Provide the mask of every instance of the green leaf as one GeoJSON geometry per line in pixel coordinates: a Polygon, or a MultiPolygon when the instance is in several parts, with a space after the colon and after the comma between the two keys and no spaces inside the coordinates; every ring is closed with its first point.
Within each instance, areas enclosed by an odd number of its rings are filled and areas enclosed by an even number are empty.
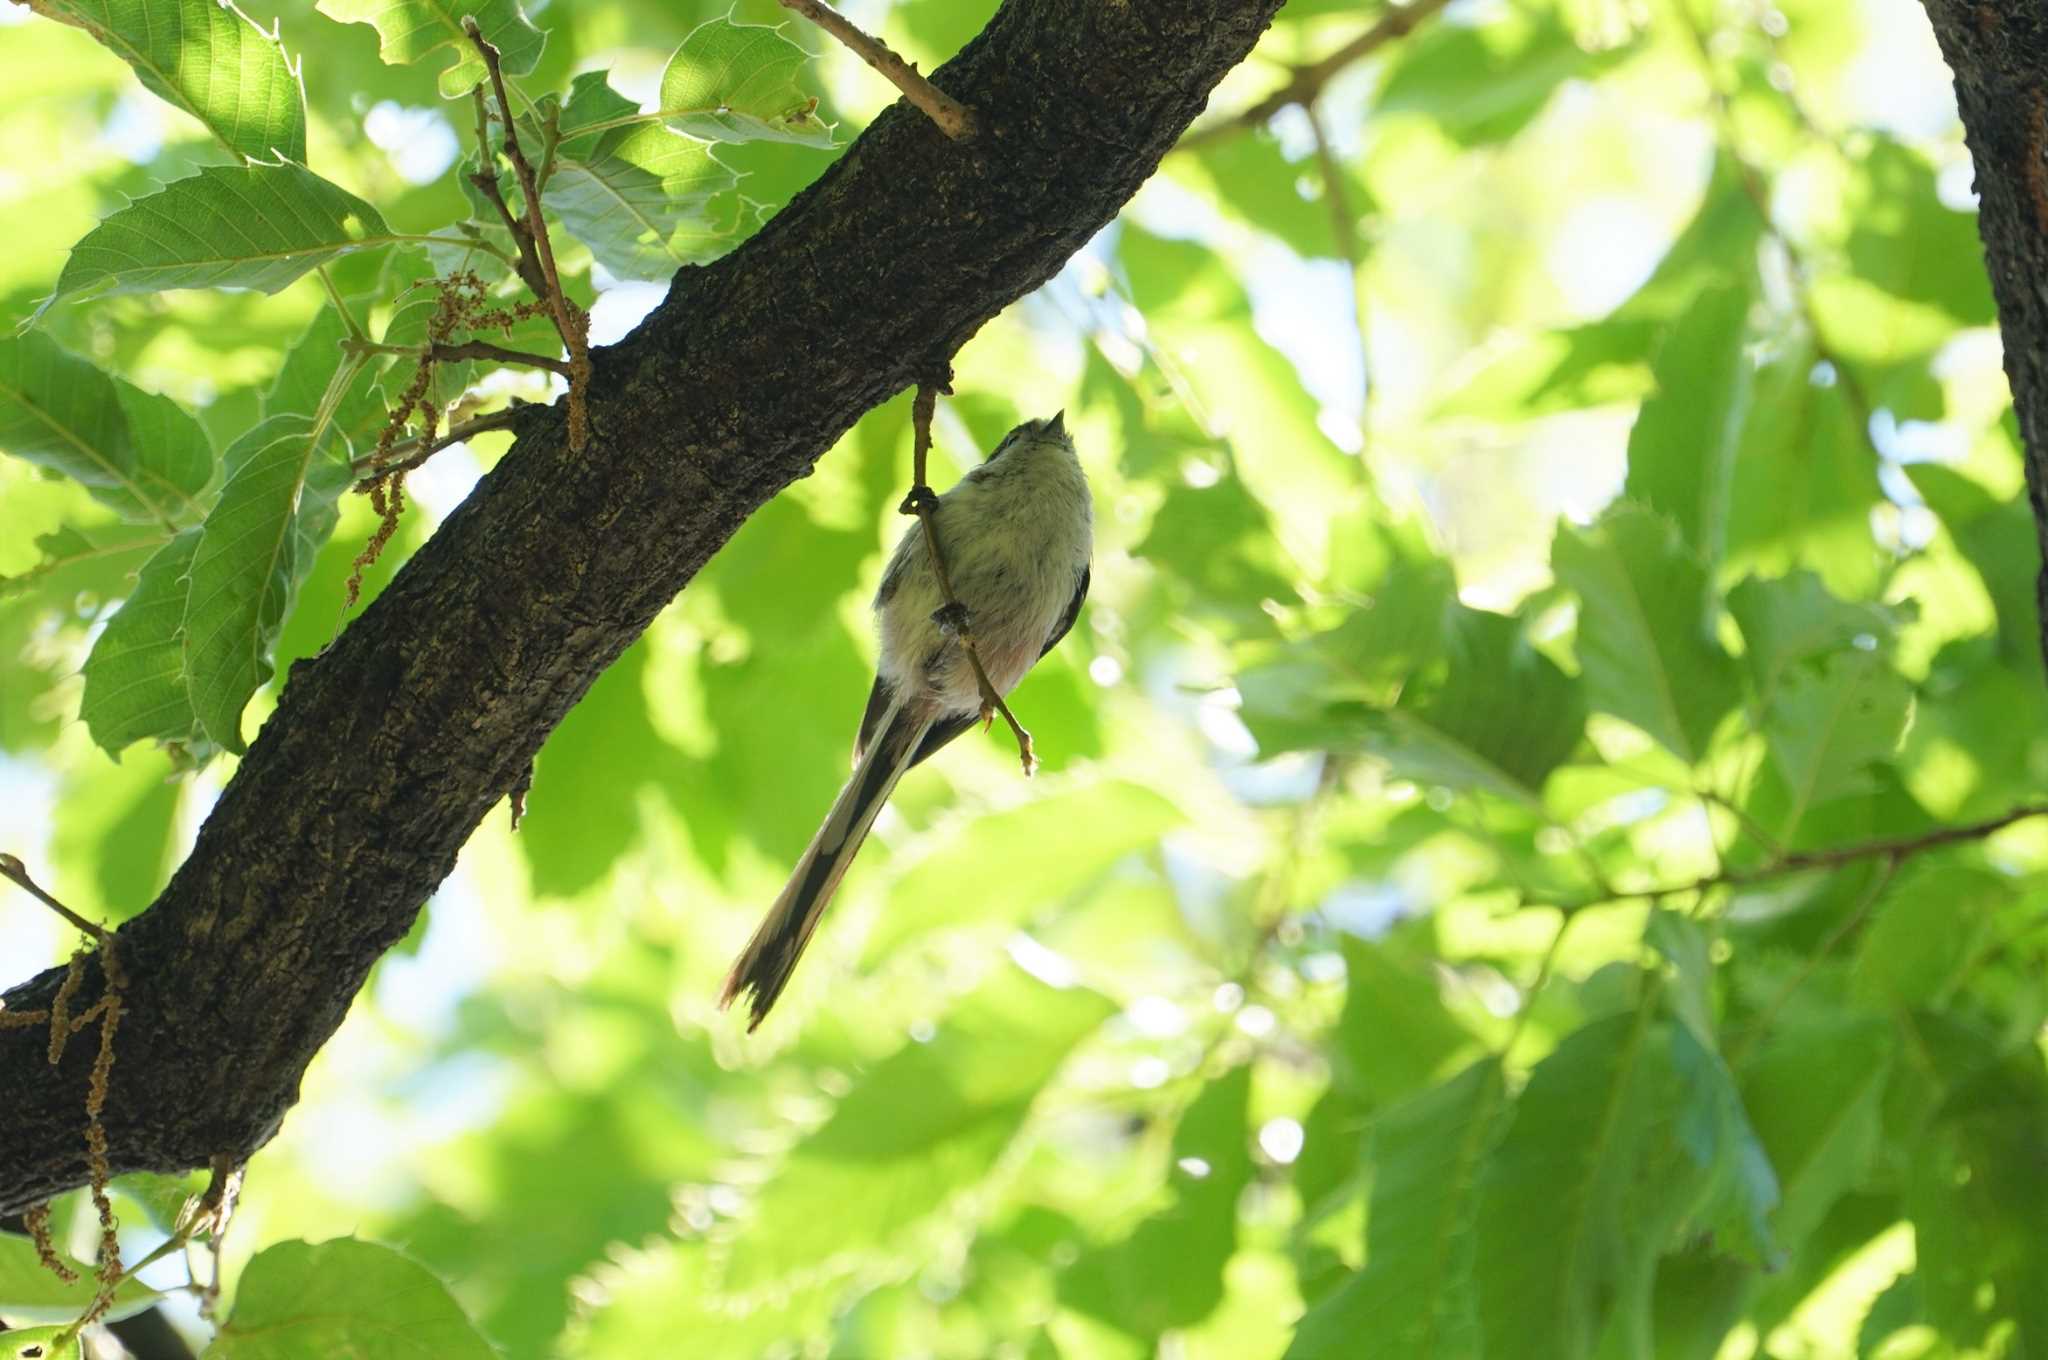
{"type": "Polygon", "coordinates": [[[85,295],[204,288],[247,288],[273,294],[320,264],[347,253],[385,244],[395,239],[374,207],[300,165],[286,163],[204,168],[114,212],[76,244],[44,309],[61,299],[85,295]]]}
{"type": "Polygon", "coordinates": [[[244,750],[239,721],[248,700],[271,675],[269,651],[298,586],[337,520],[337,500],[351,480],[348,465],[306,416],[286,415],[269,418],[238,440],[224,458],[228,476],[220,497],[207,518],[190,567],[190,586],[183,626],[184,658],[195,714],[211,741],[232,752],[244,750]]]}
{"type": "Polygon", "coordinates": [[[1059,1276],[1061,1302],[1152,1344],[1168,1329],[1188,1327],[1208,1316],[1223,1299],[1223,1270],[1238,1248],[1237,1204],[1253,1175],[1247,1114],[1251,1069],[1247,1063],[1206,1084],[1175,1130],[1170,1175],[1173,1203],[1140,1223],[1125,1239],[1083,1254],[1059,1276]]]}
{"type": "Polygon", "coordinates": [[[0,1360],[86,1360],[82,1341],[76,1333],[64,1341],[68,1327],[62,1324],[36,1328],[0,1330],[0,1360]]]}
{"type": "Polygon", "coordinates": [[[1685,1026],[1652,1019],[1648,1005],[1594,1022],[1574,1033],[1536,1067],[1516,1106],[1514,1118],[1480,1180],[1477,1238],[1478,1309],[1489,1360],[1651,1355],[1654,1287],[1659,1256],[1703,1232],[1755,1259],[1773,1253],[1763,1218],[1777,1195],[1771,1171],[1745,1119],[1725,1067],[1685,1026]]]}
{"type": "Polygon", "coordinates": [[[1880,1147],[1882,1099],[1892,1060],[1892,1032],[1881,1022],[1849,1011],[1779,1028],[1739,1073],[1743,1098],[1770,1162],[1782,1178],[1783,1198],[1772,1218],[1773,1233],[1785,1250],[1795,1256],[1841,1197],[1859,1186],[1874,1165],[1880,1147]]]}
{"type": "Polygon", "coordinates": [[[1951,209],[1938,199],[1935,169],[1921,153],[1887,136],[1873,135],[1864,143],[1869,148],[1855,165],[1857,173],[1845,196],[1844,211],[1854,226],[1848,241],[1848,256],[1856,276],[1896,297],[1937,307],[1963,325],[1988,325],[1997,321],[1975,214],[1951,209]]]}
{"type": "Polygon", "coordinates": [[[1409,692],[1385,717],[1384,735],[1367,744],[1399,774],[1424,782],[1459,789],[1481,789],[1536,806],[1546,777],[1576,748],[1584,728],[1585,702],[1580,685],[1529,644],[1521,620],[1455,605],[1449,617],[1446,649],[1449,661],[1444,683],[1432,692],[1409,692]]]}
{"type": "Polygon", "coordinates": [[[1303,1318],[1286,1360],[1336,1360],[1357,1355],[1360,1337],[1371,1336],[1387,1355],[1410,1360],[1466,1360],[1480,1351],[1474,1275],[1475,1226],[1480,1168],[1496,1140],[1505,1110],[1504,1084],[1499,1060],[1486,1057],[1447,1082],[1406,1099],[1375,1118],[1365,1159],[1372,1172],[1365,1268],[1303,1318]]]}
{"type": "Polygon", "coordinates": [[[1629,721],[1689,764],[1700,761],[1716,723],[1737,701],[1739,687],[1735,665],[1711,633],[1707,573],[1696,558],[1682,547],[1668,523],[1642,509],[1623,505],[1586,531],[1561,524],[1553,549],[1552,566],[1559,581],[1579,594],[1580,608],[1577,649],[1591,706],[1629,721]]]}
{"type": "Polygon", "coordinates": [[[794,78],[809,56],[774,27],[738,24],[718,17],[693,29],[669,60],[661,78],[659,115],[673,130],[707,141],[772,140],[827,148],[833,144],[832,129],[816,118],[817,99],[804,91],[794,78]]]}
{"type": "Polygon", "coordinates": [[[1009,810],[978,815],[957,824],[956,834],[940,842],[933,852],[911,862],[889,891],[889,905],[865,943],[863,958],[869,967],[900,950],[908,939],[946,927],[1015,926],[1075,896],[1126,857],[1155,847],[1166,833],[1186,820],[1184,812],[1152,789],[1122,780],[1080,784],[1009,810]],[[971,901],[963,902],[958,886],[970,880],[978,885],[971,901]],[[1046,856],[1042,847],[1058,844],[1057,856],[1046,856]]]}
{"type": "Polygon", "coordinates": [[[1736,453],[1750,399],[1752,366],[1744,349],[1751,292],[1746,280],[1702,292],[1658,350],[1653,365],[1658,391],[1643,402],[1630,436],[1624,495],[1673,519],[1689,546],[1709,562],[1720,559],[1725,538],[1736,453]]]}
{"type": "Polygon", "coordinates": [[[1880,655],[1852,650],[1829,656],[1822,666],[1795,669],[1779,687],[1765,715],[1763,730],[1777,770],[1790,794],[1790,806],[1780,828],[1788,836],[1812,806],[1834,798],[1873,792],[1879,787],[1873,766],[1896,753],[1914,703],[1911,687],[1880,655]]]}
{"type": "Polygon", "coordinates": [[[1776,579],[1749,577],[1728,592],[1728,606],[1744,637],[1744,663],[1758,696],[1769,702],[1780,683],[1811,663],[1820,663],[1829,655],[1865,649],[1877,656],[1890,656],[1896,628],[1912,614],[1911,606],[1846,601],[1833,596],[1815,573],[1801,571],[1776,579]]]}
{"type": "Polygon", "coordinates": [[[843,1254],[884,1252],[906,1230],[984,1176],[1010,1141],[1036,1096],[1078,1042],[1097,1027],[1114,1008],[1101,994],[1081,988],[1053,989],[1006,964],[943,1018],[930,1042],[913,1042],[876,1064],[854,1087],[822,1127],[798,1145],[761,1193],[749,1236],[738,1245],[731,1268],[735,1287],[753,1287],[802,1269],[821,1268],[843,1254]]]}
{"type": "Polygon", "coordinates": [[[556,152],[555,166],[542,195],[544,204],[605,268],[622,279],[664,281],[685,264],[706,262],[735,245],[744,219],[737,174],[717,159],[708,146],[658,125],[625,123],[577,136],[580,127],[638,116],[637,107],[611,89],[602,70],[578,76],[560,118],[563,138],[556,152]]]}
{"type": "Polygon", "coordinates": [[[1341,941],[1346,983],[1345,1002],[1332,1039],[1333,1082],[1341,1088],[1358,1092],[1374,1105],[1388,1104],[1427,1086],[1450,1063],[1478,1042],[1446,1009],[1439,981],[1427,967],[1405,966],[1390,946],[1346,936],[1341,941]]]}
{"type": "MultiPolygon", "coordinates": [[[[349,333],[340,315],[332,305],[322,306],[295,342],[287,349],[284,361],[263,396],[262,414],[267,417],[293,413],[311,419],[317,415],[332,383],[347,361],[339,346],[349,333]]],[[[359,366],[334,405],[331,418],[334,429],[359,449],[385,424],[386,412],[370,365],[359,366]]]]}
{"type": "Polygon", "coordinates": [[[1997,938],[2000,913],[2013,902],[2016,892],[2010,879],[1955,855],[1920,859],[1907,866],[1884,893],[1856,957],[1852,983],[1855,994],[1886,1006],[1945,1006],[1997,938]]]}
{"type": "Polygon", "coordinates": [[[32,10],[83,29],[133,67],[145,88],[199,121],[220,144],[244,160],[284,159],[302,162],[306,159],[306,119],[304,95],[297,68],[285,55],[276,33],[265,33],[233,4],[215,0],[30,0],[32,10]]]}
{"type": "Polygon", "coordinates": [[[419,1263],[393,1248],[346,1237],[319,1243],[285,1241],[260,1251],[246,1266],[236,1286],[234,1308],[206,1353],[210,1360],[294,1360],[313,1355],[358,1357],[362,1360],[493,1360],[497,1351],[479,1334],[440,1279],[419,1263]]]}
{"type": "Polygon", "coordinates": [[[389,65],[408,65],[448,49],[453,60],[440,74],[437,87],[443,99],[458,99],[487,78],[486,66],[462,27],[463,16],[474,15],[483,37],[498,48],[502,72],[509,76],[524,76],[535,70],[547,37],[529,22],[518,0],[318,0],[317,11],[341,23],[370,23],[380,38],[379,56],[389,65]]]}
{"type": "Polygon", "coordinates": [[[1777,573],[1804,566],[1819,572],[1838,593],[1854,597],[1877,594],[1883,560],[1870,528],[1872,510],[1886,501],[1878,481],[1878,461],[1839,374],[1825,379],[1811,352],[1801,346],[1760,372],[1735,462],[1727,534],[1728,557],[1743,566],[1777,573]]]}
{"type": "Polygon", "coordinates": [[[149,739],[200,746],[206,742],[195,715],[184,664],[183,635],[189,573],[202,536],[196,527],[171,539],[143,566],[134,589],[95,642],[83,668],[85,685],[79,713],[96,744],[115,756],[134,741],[149,739]]]}
{"type": "Polygon", "coordinates": [[[1402,43],[1376,103],[1381,112],[1415,112],[1428,115],[1445,134],[1468,146],[1506,140],[1522,130],[1540,113],[1558,87],[1572,78],[1590,75],[1619,54],[1593,54],[1579,48],[1572,35],[1550,12],[1510,11],[1492,13],[1484,24],[1441,23],[1402,43]]]}
{"type": "MultiPolygon", "coordinates": [[[[0,1233],[0,1316],[11,1322],[48,1322],[61,1325],[79,1317],[93,1301],[98,1287],[91,1268],[67,1257],[63,1260],[79,1278],[68,1284],[43,1266],[29,1238],[12,1233],[0,1233]]],[[[134,1278],[126,1278],[118,1285],[113,1308],[108,1317],[114,1321],[147,1309],[157,1301],[159,1294],[134,1278]]],[[[0,1333],[11,1343],[20,1338],[20,1333],[0,1333]]],[[[11,1359],[12,1353],[0,1346],[0,1357],[11,1359]]]]}
{"type": "Polygon", "coordinates": [[[154,519],[167,525],[197,519],[196,495],[206,486],[212,471],[212,447],[200,425],[168,398],[144,392],[65,351],[43,335],[31,333],[0,340],[0,450],[63,473],[86,487],[97,500],[131,519],[154,519]]]}
{"type": "Polygon", "coordinates": [[[35,539],[41,557],[26,571],[0,578],[0,598],[33,590],[40,582],[61,576],[79,567],[97,563],[118,570],[131,561],[137,568],[147,556],[169,540],[169,531],[159,524],[108,523],[83,526],[66,524],[35,539]]]}

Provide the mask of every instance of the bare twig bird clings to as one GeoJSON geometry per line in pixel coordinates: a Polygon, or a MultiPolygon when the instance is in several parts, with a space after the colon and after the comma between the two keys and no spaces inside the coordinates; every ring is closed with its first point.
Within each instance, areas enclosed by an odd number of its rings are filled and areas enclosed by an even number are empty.
{"type": "Polygon", "coordinates": [[[991,454],[930,507],[929,525],[944,569],[943,577],[922,526],[914,524],[901,536],[874,599],[881,634],[878,670],[855,743],[853,773],[725,983],[721,1005],[751,993],[751,1030],[771,1009],[881,808],[904,773],[979,720],[992,721],[995,696],[1006,695],[1072,627],[1089,588],[1093,516],[1088,487],[1061,414],[1017,426],[991,454]],[[994,693],[985,692],[974,668],[976,655],[994,693]],[[947,583],[958,607],[947,602],[947,583]]]}

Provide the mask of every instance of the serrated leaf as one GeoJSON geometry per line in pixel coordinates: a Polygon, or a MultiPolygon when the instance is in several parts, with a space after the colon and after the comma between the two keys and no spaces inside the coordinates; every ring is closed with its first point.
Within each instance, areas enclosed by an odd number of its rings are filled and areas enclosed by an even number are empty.
{"type": "Polygon", "coordinates": [[[738,24],[722,18],[708,21],[692,31],[671,57],[661,77],[659,116],[675,131],[709,141],[772,140],[821,147],[832,146],[832,130],[816,117],[817,99],[804,91],[794,77],[809,55],[774,27],[738,24]]]}
{"type": "Polygon", "coordinates": [[[80,713],[95,743],[115,756],[136,740],[192,742],[201,738],[184,669],[182,636],[189,572],[202,535],[196,527],[183,532],[162,547],[142,568],[134,589],[97,638],[83,668],[85,684],[80,713]]]}
{"type": "Polygon", "coordinates": [[[1745,347],[1751,291],[1746,278],[1704,291],[1684,314],[1659,348],[1652,366],[1658,390],[1642,403],[1629,440],[1625,495],[1673,519],[1690,546],[1709,561],[1719,560],[1725,540],[1736,454],[1751,395],[1752,369],[1745,347]]]}
{"type": "Polygon", "coordinates": [[[227,481],[206,521],[190,568],[190,587],[183,624],[183,655],[195,714],[210,739],[231,752],[244,750],[239,718],[250,697],[271,675],[269,652],[298,585],[337,520],[337,499],[350,483],[349,466],[308,417],[285,415],[269,418],[244,435],[226,454],[227,481]]]}
{"type": "Polygon", "coordinates": [[[439,74],[438,91],[445,100],[459,98],[488,77],[486,68],[462,25],[463,16],[474,15],[483,37],[499,49],[501,70],[512,77],[532,73],[545,46],[545,35],[530,23],[517,0],[320,0],[315,9],[340,23],[370,23],[380,36],[379,56],[389,65],[407,65],[448,49],[454,60],[439,74]]]}
{"type": "Polygon", "coordinates": [[[273,294],[317,266],[344,254],[389,243],[394,238],[378,212],[369,204],[300,165],[287,163],[202,168],[196,176],[173,182],[156,193],[132,201],[102,221],[76,244],[44,309],[61,299],[83,295],[199,288],[246,288],[273,294]]]}
{"type": "Polygon", "coordinates": [[[1743,1069],[1739,1078],[1744,1100],[1770,1161],[1782,1179],[1782,1200],[1771,1220],[1774,1233],[1787,1252],[1796,1253],[1842,1196],[1858,1186],[1874,1165],[1881,1143],[1881,1105],[1892,1056],[1892,1033],[1883,1022],[1848,1011],[1779,1030],[1743,1069]]]}
{"type": "Polygon", "coordinates": [[[1866,649],[1875,656],[1889,657],[1897,627],[1912,616],[1912,606],[1848,601],[1834,597],[1816,574],[1801,570],[1780,578],[1747,578],[1728,592],[1728,606],[1744,637],[1744,663],[1758,694],[1768,702],[1782,681],[1803,666],[1838,652],[1866,649]]]}
{"type": "Polygon", "coordinates": [[[168,540],[170,532],[160,524],[109,523],[84,526],[67,524],[35,538],[41,557],[26,571],[0,578],[0,599],[34,589],[38,583],[76,567],[93,563],[117,565],[129,559],[138,564],[168,540]]]}
{"type": "Polygon", "coordinates": [[[290,1240],[264,1249],[246,1265],[236,1287],[234,1308],[206,1353],[210,1360],[294,1360],[306,1356],[348,1356],[374,1360],[493,1360],[497,1352],[474,1327],[441,1280],[420,1263],[390,1247],[342,1237],[318,1244],[290,1240]]]}
{"type": "Polygon", "coordinates": [[[1731,1238],[1740,1253],[1762,1258],[1772,1251],[1762,1217],[1775,1200],[1775,1184],[1719,1057],[1702,1047],[1689,1028],[1657,1019],[1644,1007],[1593,1022],[1572,1034],[1535,1068],[1503,1138],[1481,1177],[1477,1223],[1478,1309],[1488,1360],[1564,1360],[1652,1354],[1653,1287],[1661,1254],[1705,1231],[1731,1238]]]}
{"type": "MultiPolygon", "coordinates": [[[[322,306],[286,353],[282,365],[263,395],[262,415],[296,414],[311,418],[317,414],[337,373],[346,365],[340,346],[349,332],[333,306],[322,306]]],[[[331,418],[334,429],[353,444],[361,442],[383,425],[385,413],[372,370],[366,365],[359,368],[335,404],[331,418]]]]}
{"type": "Polygon", "coordinates": [[[1764,718],[1763,730],[1775,764],[1788,789],[1791,803],[1780,830],[1788,836],[1812,806],[1834,798],[1875,791],[1879,784],[1873,766],[1895,753],[1906,729],[1913,702],[1911,685],[1881,657],[1870,652],[1852,650],[1831,654],[1819,668],[1798,668],[1779,685],[1764,718]]]}
{"type": "Polygon", "coordinates": [[[1359,1354],[1360,1338],[1371,1335],[1387,1355],[1410,1360],[1467,1360],[1480,1352],[1473,1270],[1479,1171],[1505,1116],[1504,1084],[1498,1059],[1486,1057],[1450,1080],[1387,1109],[1374,1120],[1365,1159],[1372,1172],[1365,1268],[1304,1317],[1286,1360],[1341,1360],[1359,1354]]]}
{"type": "Polygon", "coordinates": [[[46,336],[32,333],[0,339],[0,450],[63,473],[85,486],[96,499],[131,519],[155,519],[165,524],[188,523],[199,517],[195,496],[207,485],[212,469],[212,447],[200,425],[168,398],[144,392],[60,348],[46,336]]]}
{"type": "Polygon", "coordinates": [[[762,1192],[749,1235],[734,1253],[731,1283],[742,1290],[804,1270],[821,1269],[845,1254],[883,1252],[908,1228],[985,1175],[1010,1140],[1035,1098],[1075,1045],[1114,1010],[1101,994],[1080,988],[1054,989],[1007,965],[1003,966],[940,1021],[930,1042],[908,1044],[867,1071],[823,1126],[797,1146],[762,1192]]]}
{"type": "Polygon", "coordinates": [[[726,252],[737,240],[743,218],[736,173],[716,159],[708,146],[658,125],[638,121],[637,107],[611,89],[602,70],[578,76],[559,119],[563,135],[542,202],[606,269],[623,279],[658,281],[671,277],[683,264],[701,263],[726,252]]]}
{"type": "Polygon", "coordinates": [[[1578,651],[1590,705],[1631,722],[1689,764],[1700,761],[1717,721],[1737,702],[1739,686],[1735,664],[1711,633],[1706,569],[1679,542],[1669,523],[1637,507],[1620,506],[1586,531],[1560,524],[1551,559],[1556,577],[1580,596],[1578,651]]]}
{"type": "Polygon", "coordinates": [[[34,11],[83,29],[133,67],[145,88],[197,120],[227,149],[246,160],[284,159],[303,162],[306,156],[306,120],[303,88],[295,65],[286,57],[276,34],[263,32],[246,14],[224,0],[29,0],[34,11]]]}
{"type": "MultiPolygon", "coordinates": [[[[93,1301],[98,1287],[90,1266],[65,1258],[79,1279],[66,1284],[42,1264],[30,1239],[11,1233],[0,1233],[0,1316],[12,1322],[48,1322],[61,1325],[79,1317],[93,1301]]],[[[119,1284],[109,1319],[117,1320],[153,1306],[159,1295],[136,1279],[126,1278],[119,1284]]],[[[0,1338],[11,1344],[20,1337],[21,1333],[0,1333],[0,1338]]],[[[0,1358],[11,1360],[14,1353],[0,1346],[0,1358]]]]}
{"type": "Polygon", "coordinates": [[[1445,646],[1449,662],[1443,683],[1433,690],[1410,691],[1384,718],[1384,731],[1367,745],[1404,777],[1458,789],[1480,789],[1536,806],[1546,777],[1571,754],[1583,731],[1586,707],[1581,685],[1528,643],[1521,620],[1457,605],[1449,613],[1445,646]]]}

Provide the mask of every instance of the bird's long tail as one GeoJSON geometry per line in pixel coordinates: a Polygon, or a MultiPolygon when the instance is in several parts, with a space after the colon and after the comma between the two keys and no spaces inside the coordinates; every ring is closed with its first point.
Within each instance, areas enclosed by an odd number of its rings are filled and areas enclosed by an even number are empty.
{"type": "Polygon", "coordinates": [[[760,1024],[782,991],[824,911],[887,798],[909,765],[932,720],[915,718],[899,700],[878,726],[880,736],[869,744],[826,819],[797,864],[790,879],[729,974],[721,994],[720,1007],[728,1006],[743,992],[751,992],[749,1032],[760,1024]]]}

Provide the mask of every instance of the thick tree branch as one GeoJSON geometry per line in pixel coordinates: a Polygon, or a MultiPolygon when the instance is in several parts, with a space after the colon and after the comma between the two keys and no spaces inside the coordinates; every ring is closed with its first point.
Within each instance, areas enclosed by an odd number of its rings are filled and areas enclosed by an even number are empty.
{"type": "MultiPolygon", "coordinates": [[[[1247,54],[1280,0],[1012,0],[938,78],[985,119],[980,137],[955,144],[907,104],[888,109],[832,169],[730,258],[678,274],[664,304],[623,344],[593,353],[593,440],[572,456],[559,408],[526,411],[514,449],[324,655],[294,668],[279,703],[164,894],[116,936],[127,979],[117,1081],[103,1114],[114,1169],[174,1171],[253,1152],[275,1133],[311,1057],[336,1029],[375,958],[402,936],[483,815],[518,782],[548,731],[751,513],[810,467],[862,413],[899,392],[1011,302],[1044,282],[1116,213],[1200,110],[1215,82],[1247,54]]],[[[7,1093],[6,1137],[0,1140],[0,1212],[85,1182],[88,1045],[51,1067],[38,1031],[0,1029],[0,1089],[7,1093]]],[[[7,1006],[47,1006],[61,969],[13,989],[7,1006]]],[[[96,966],[74,1004],[89,1007],[103,987],[96,966]]]]}
{"type": "Polygon", "coordinates": [[[1954,75],[1957,100],[1976,174],[1980,230],[1999,316],[2005,363],[2025,452],[2026,481],[2045,566],[2036,583],[2043,653],[2048,657],[2048,292],[2041,281],[2048,280],[2048,10],[2036,0],[1923,0],[1943,54],[1954,75]]]}

